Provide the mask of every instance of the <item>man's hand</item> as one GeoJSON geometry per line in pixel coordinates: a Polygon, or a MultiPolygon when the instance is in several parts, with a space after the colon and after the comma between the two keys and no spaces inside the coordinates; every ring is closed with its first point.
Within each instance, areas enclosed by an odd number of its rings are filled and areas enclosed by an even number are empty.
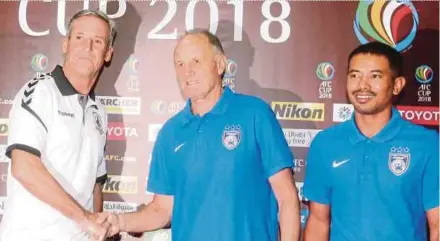
{"type": "Polygon", "coordinates": [[[86,213],[86,215],[84,221],[80,224],[83,231],[87,233],[88,234],[91,241],[103,241],[107,238],[108,234],[108,230],[110,225],[107,221],[109,214],[107,213],[86,213]]]}
{"type": "Polygon", "coordinates": [[[108,213],[108,215],[106,221],[109,226],[107,233],[108,236],[111,237],[119,233],[120,231],[120,216],[117,214],[112,213],[108,213]]]}

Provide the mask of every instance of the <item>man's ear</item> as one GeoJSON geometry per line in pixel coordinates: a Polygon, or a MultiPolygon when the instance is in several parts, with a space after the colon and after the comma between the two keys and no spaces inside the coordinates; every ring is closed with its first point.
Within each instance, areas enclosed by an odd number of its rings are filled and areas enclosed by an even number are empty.
{"type": "Polygon", "coordinates": [[[393,94],[394,95],[396,96],[400,94],[406,84],[406,80],[405,77],[401,76],[399,77],[398,77],[394,79],[393,94]]]}
{"type": "Polygon", "coordinates": [[[217,54],[215,57],[215,61],[218,73],[218,75],[222,75],[224,72],[226,68],[227,60],[226,56],[222,54],[217,54]]]}

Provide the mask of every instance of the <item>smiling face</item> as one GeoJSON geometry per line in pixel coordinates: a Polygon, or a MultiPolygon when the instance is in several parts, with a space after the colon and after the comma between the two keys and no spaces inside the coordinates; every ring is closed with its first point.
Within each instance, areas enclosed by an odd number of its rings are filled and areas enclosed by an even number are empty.
{"type": "Polygon", "coordinates": [[[186,36],[180,40],[176,47],[174,54],[174,60],[176,75],[181,90],[185,97],[192,100],[205,99],[215,89],[221,88],[221,75],[224,70],[224,64],[221,64],[225,57],[221,54],[216,52],[214,48],[210,43],[208,38],[202,34],[192,34],[186,36]]]}
{"type": "Polygon", "coordinates": [[[63,42],[63,52],[65,55],[64,65],[71,69],[77,75],[82,77],[89,78],[92,76],[96,76],[101,69],[105,61],[110,61],[113,50],[109,43],[110,33],[109,25],[103,20],[95,16],[82,16],[72,22],[70,34],[63,42]]]}
{"type": "Polygon", "coordinates": [[[366,54],[357,54],[350,60],[349,65],[347,81],[347,93],[350,101],[353,105],[356,112],[365,115],[371,115],[380,113],[391,108],[392,104],[393,95],[398,95],[401,91],[405,83],[404,77],[395,77],[390,67],[388,59],[384,55],[366,54]]]}

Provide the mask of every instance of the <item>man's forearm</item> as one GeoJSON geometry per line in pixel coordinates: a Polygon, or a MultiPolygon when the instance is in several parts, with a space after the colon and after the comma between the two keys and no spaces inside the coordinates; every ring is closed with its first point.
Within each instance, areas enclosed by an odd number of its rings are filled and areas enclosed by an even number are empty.
{"type": "Polygon", "coordinates": [[[119,214],[119,223],[120,231],[127,232],[145,232],[160,229],[166,226],[170,223],[171,219],[171,215],[157,205],[153,202],[145,206],[138,212],[119,214]]]}
{"type": "Polygon", "coordinates": [[[329,226],[329,222],[326,221],[324,222],[313,217],[314,216],[309,216],[308,220],[307,221],[306,228],[304,234],[304,241],[328,241],[329,239],[329,232],[330,228],[329,226]]]}
{"type": "Polygon", "coordinates": [[[96,183],[94,188],[93,195],[94,212],[102,212],[103,210],[103,200],[102,185],[98,183],[96,183]]]}
{"type": "Polygon", "coordinates": [[[433,227],[435,228],[430,228],[430,241],[439,241],[439,227],[433,227]]]}
{"type": "Polygon", "coordinates": [[[300,233],[300,217],[299,204],[297,199],[291,198],[294,200],[287,200],[279,206],[279,218],[281,237],[281,241],[299,241],[300,233]]]}
{"type": "Polygon", "coordinates": [[[38,199],[54,208],[67,217],[73,220],[79,224],[86,218],[86,212],[62,187],[53,177],[42,163],[39,158],[28,153],[18,150],[14,150],[12,153],[12,174],[25,189],[38,199]]]}

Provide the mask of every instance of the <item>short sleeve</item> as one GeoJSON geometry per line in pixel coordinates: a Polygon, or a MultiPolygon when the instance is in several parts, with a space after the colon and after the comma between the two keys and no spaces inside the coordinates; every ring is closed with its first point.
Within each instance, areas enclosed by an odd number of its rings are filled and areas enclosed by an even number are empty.
{"type": "Polygon", "coordinates": [[[255,117],[256,138],[261,154],[261,159],[266,177],[268,178],[285,168],[293,168],[293,155],[288,145],[281,127],[272,110],[265,102],[260,108],[255,117]]]}
{"type": "Polygon", "coordinates": [[[327,182],[322,178],[328,176],[327,169],[323,162],[322,153],[321,135],[319,133],[312,142],[308,152],[306,166],[304,181],[303,191],[306,198],[312,201],[323,204],[330,204],[331,198],[331,189],[327,182]]]}
{"type": "Polygon", "coordinates": [[[168,195],[174,195],[175,189],[173,183],[171,170],[170,163],[167,157],[170,156],[166,154],[165,143],[165,135],[164,126],[159,133],[153,149],[151,164],[149,172],[147,187],[147,191],[157,194],[168,195]]]}
{"type": "Polygon", "coordinates": [[[430,149],[427,152],[428,156],[426,165],[424,170],[422,187],[423,197],[423,203],[425,211],[427,211],[431,209],[439,206],[439,141],[439,137],[437,133],[436,134],[432,141],[429,142],[430,149]]]}
{"type": "Polygon", "coordinates": [[[20,90],[16,96],[11,110],[9,116],[9,124],[8,147],[6,151],[6,156],[11,157],[11,151],[15,149],[19,149],[40,157],[42,151],[45,147],[48,131],[52,118],[52,111],[53,105],[52,94],[49,88],[41,81],[42,77],[36,77],[30,81],[20,90]]]}

